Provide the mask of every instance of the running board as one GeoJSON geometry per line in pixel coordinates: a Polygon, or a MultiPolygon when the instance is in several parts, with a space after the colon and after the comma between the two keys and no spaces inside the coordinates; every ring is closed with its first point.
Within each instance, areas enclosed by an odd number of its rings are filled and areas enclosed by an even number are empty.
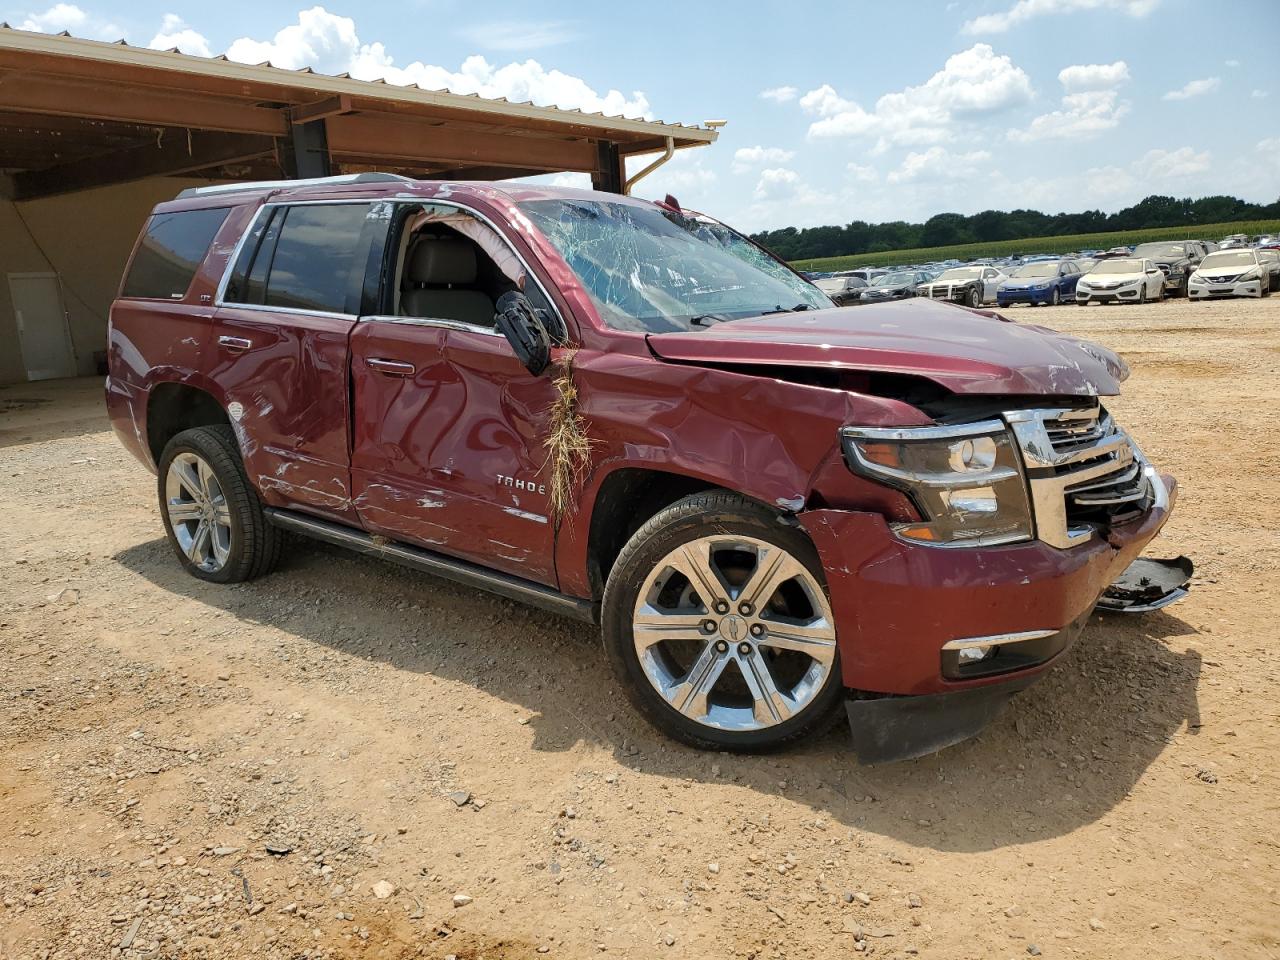
{"type": "Polygon", "coordinates": [[[598,605],[588,600],[568,596],[543,585],[505,574],[488,570],[472,563],[443,556],[411,545],[374,536],[359,530],[286,510],[267,508],[263,513],[273,526],[372,556],[381,558],[467,586],[484,590],[535,607],[592,624],[599,624],[598,605]]]}

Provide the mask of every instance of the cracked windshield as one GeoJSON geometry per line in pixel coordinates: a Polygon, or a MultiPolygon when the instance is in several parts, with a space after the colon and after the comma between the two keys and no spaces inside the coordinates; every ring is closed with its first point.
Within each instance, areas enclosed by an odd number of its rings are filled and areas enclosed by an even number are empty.
{"type": "Polygon", "coordinates": [[[709,219],[634,204],[569,200],[545,200],[524,203],[520,206],[574,270],[606,324],[615,329],[647,333],[671,332],[775,312],[829,308],[833,303],[816,288],[725,226],[709,219]]]}

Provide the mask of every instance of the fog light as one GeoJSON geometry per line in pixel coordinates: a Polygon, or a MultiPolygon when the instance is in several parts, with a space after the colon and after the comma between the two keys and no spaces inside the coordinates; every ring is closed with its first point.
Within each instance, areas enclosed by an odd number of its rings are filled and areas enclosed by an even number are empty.
{"type": "Polygon", "coordinates": [[[984,647],[975,646],[962,648],[957,651],[959,663],[964,665],[981,662],[992,658],[996,655],[998,648],[994,646],[984,647]]]}

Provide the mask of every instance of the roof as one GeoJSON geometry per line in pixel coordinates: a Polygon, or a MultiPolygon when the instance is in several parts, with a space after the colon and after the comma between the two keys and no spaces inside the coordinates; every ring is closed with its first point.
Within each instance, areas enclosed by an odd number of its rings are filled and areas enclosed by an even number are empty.
{"type": "Polygon", "coordinates": [[[233,62],[224,57],[208,58],[74,37],[21,31],[0,23],[0,77],[22,80],[0,84],[0,170],[21,174],[59,168],[57,176],[25,177],[18,195],[42,195],[70,182],[75,190],[102,180],[101,157],[119,157],[118,173],[141,170],[143,176],[196,172],[218,179],[278,176],[296,126],[323,120],[334,172],[388,171],[420,176],[485,179],[554,171],[597,172],[627,156],[664,150],[669,138],[675,150],[709,144],[718,136],[714,129],[592,113],[320,73],[233,62]],[[246,168],[239,177],[227,168],[246,168]]]}

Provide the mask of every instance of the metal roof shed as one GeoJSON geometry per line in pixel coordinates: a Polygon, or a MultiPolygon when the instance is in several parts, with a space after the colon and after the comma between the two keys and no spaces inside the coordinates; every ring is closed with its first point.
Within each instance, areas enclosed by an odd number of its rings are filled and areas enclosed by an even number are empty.
{"type": "Polygon", "coordinates": [[[428,178],[496,179],[565,171],[589,173],[597,189],[624,193],[626,156],[705,145],[717,139],[715,129],[615,117],[316,73],[308,68],[296,71],[97,41],[21,31],[0,24],[0,194],[11,200],[25,200],[158,176],[195,176],[218,180],[308,177],[378,170],[428,178]]]}

